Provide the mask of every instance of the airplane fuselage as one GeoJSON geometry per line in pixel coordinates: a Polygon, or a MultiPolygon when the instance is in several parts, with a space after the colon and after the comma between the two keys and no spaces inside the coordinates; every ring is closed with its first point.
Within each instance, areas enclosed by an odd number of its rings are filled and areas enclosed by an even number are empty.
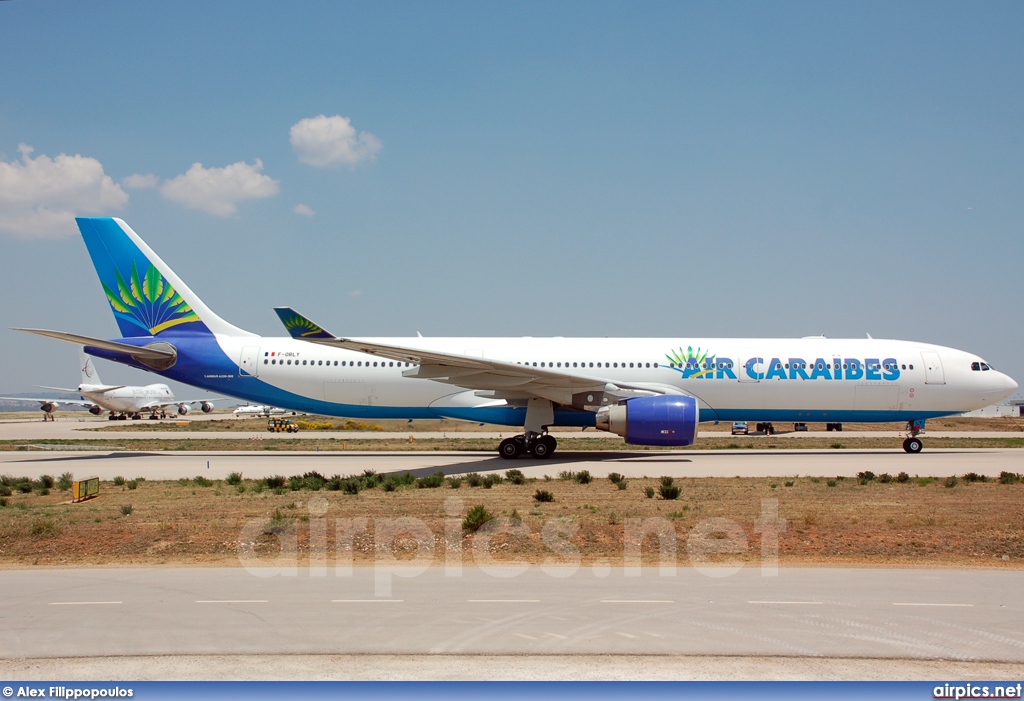
{"type": "MultiPolygon", "coordinates": [[[[689,394],[698,400],[701,421],[773,421],[876,422],[925,419],[977,409],[1003,399],[1017,387],[1013,380],[989,367],[980,357],[960,350],[918,342],[876,339],[758,339],[472,338],[405,338],[364,340],[506,362],[627,383],[689,394]]],[[[250,401],[313,413],[358,418],[450,418],[522,426],[526,408],[518,403],[436,380],[414,377],[416,366],[363,353],[319,345],[287,337],[163,335],[159,338],[177,348],[178,361],[161,375],[250,401]]],[[[553,426],[592,426],[602,398],[594,396],[592,405],[581,406],[566,402],[556,406],[553,426]]],[[[125,361],[98,349],[88,349],[94,355],[125,361]]],[[[146,345],[155,339],[134,338],[131,344],[146,345]]]]}
{"type": "Polygon", "coordinates": [[[102,409],[113,412],[133,414],[137,413],[174,402],[174,396],[168,385],[161,383],[142,386],[135,386],[115,387],[83,384],[78,387],[79,393],[86,399],[93,402],[102,409]]]}

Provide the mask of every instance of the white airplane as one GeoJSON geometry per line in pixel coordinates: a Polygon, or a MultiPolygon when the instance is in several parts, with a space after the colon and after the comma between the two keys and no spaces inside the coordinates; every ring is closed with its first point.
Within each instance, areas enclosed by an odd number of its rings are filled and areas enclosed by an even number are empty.
{"type": "Polygon", "coordinates": [[[39,388],[80,394],[81,399],[59,399],[0,397],[1,399],[39,402],[45,419],[53,420],[52,414],[62,405],[86,407],[94,416],[109,411],[109,420],[140,419],[143,412],[149,412],[151,419],[165,417],[168,408],[175,407],[177,415],[187,415],[191,405],[198,404],[205,414],[213,410],[212,402],[222,398],[195,400],[176,400],[168,385],[161,383],[142,386],[118,385],[106,385],[102,383],[90,357],[85,354],[84,349],[79,347],[81,374],[81,384],[75,389],[43,386],[39,388]]]}
{"type": "Polygon", "coordinates": [[[277,407],[266,405],[247,405],[249,404],[235,408],[233,415],[243,417],[254,416],[259,416],[266,417],[284,415],[296,415],[297,412],[277,407]]]}
{"type": "Polygon", "coordinates": [[[87,346],[88,353],[220,393],[309,413],[357,418],[443,418],[521,426],[523,434],[500,442],[499,451],[504,458],[550,456],[557,446],[549,426],[596,427],[622,436],[632,445],[685,446],[695,442],[699,421],[908,422],[904,450],[915,454],[923,448],[919,435],[926,419],[961,413],[997,402],[1014,393],[1019,385],[972,353],[926,343],[882,339],[570,338],[353,338],[336,336],[288,308],[276,309],[291,337],[262,337],[233,326],[210,310],[125,222],[114,218],[79,218],[77,222],[123,337],[112,341],[39,328],[21,330],[87,346]]]}

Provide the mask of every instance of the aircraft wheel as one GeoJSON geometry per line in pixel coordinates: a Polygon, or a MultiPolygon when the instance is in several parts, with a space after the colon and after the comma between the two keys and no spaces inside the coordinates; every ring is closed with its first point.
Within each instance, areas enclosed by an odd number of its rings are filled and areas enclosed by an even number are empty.
{"type": "Polygon", "coordinates": [[[519,457],[522,453],[523,447],[521,437],[516,437],[504,439],[499,445],[498,451],[500,456],[505,459],[514,459],[519,457]]]}
{"type": "Polygon", "coordinates": [[[554,453],[557,446],[556,440],[549,435],[545,435],[536,439],[530,449],[533,456],[538,459],[544,459],[548,458],[554,453]]]}
{"type": "Polygon", "coordinates": [[[915,437],[908,437],[903,443],[903,449],[908,453],[916,454],[921,452],[923,448],[923,444],[921,440],[915,437]]]}

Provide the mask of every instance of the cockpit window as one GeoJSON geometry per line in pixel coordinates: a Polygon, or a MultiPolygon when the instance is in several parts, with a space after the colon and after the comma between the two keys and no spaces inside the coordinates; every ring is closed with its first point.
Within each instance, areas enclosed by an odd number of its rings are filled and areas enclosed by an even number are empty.
{"type": "Polygon", "coordinates": [[[992,369],[990,365],[984,362],[973,362],[971,365],[971,371],[988,371],[992,369]]]}
{"type": "Polygon", "coordinates": [[[991,368],[987,363],[981,362],[981,367],[982,371],[986,371],[991,370],[991,368]]]}
{"type": "Polygon", "coordinates": [[[974,371],[980,371],[981,369],[981,364],[978,362],[973,362],[971,365],[971,370],[974,371]]]}

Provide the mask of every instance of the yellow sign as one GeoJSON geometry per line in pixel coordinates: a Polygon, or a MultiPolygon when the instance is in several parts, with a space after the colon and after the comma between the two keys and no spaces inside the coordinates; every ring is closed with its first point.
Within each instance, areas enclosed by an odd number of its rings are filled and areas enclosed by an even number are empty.
{"type": "Polygon", "coordinates": [[[80,480],[73,481],[73,501],[77,502],[98,496],[99,490],[99,477],[91,477],[80,480]]]}

